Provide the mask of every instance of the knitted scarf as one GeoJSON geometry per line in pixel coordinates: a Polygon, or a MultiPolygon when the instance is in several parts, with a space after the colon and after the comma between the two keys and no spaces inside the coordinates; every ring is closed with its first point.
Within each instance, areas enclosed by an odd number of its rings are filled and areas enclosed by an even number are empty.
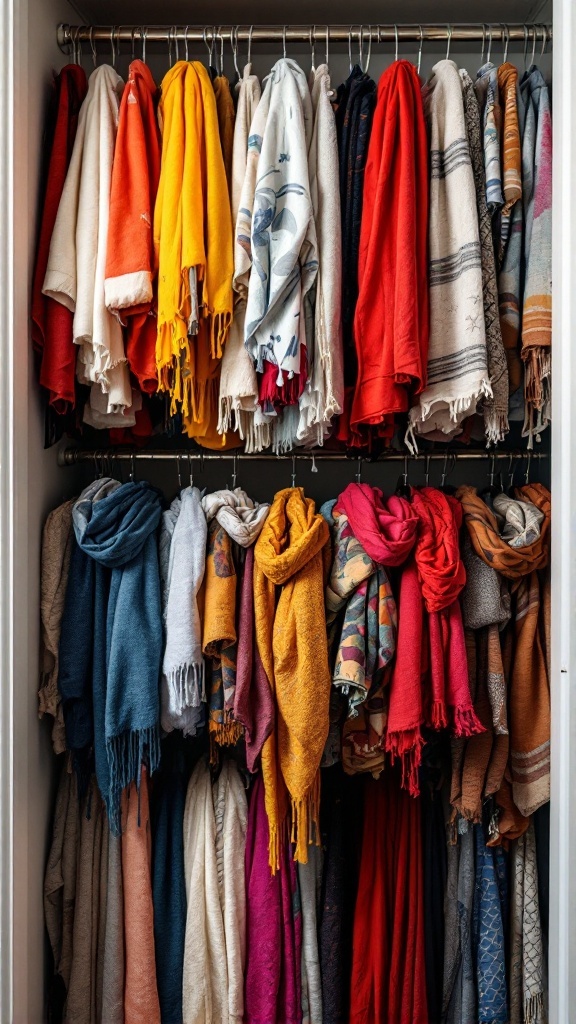
{"type": "MultiPolygon", "coordinates": [[[[184,416],[205,424],[209,416],[203,406],[209,386],[206,376],[198,373],[195,364],[195,350],[200,345],[214,358],[221,358],[232,315],[232,229],[227,183],[218,130],[216,103],[210,78],[202,63],[179,61],[164,76],[159,112],[162,128],[162,156],[160,180],[154,213],[154,239],[156,263],[158,267],[158,331],[156,354],[159,388],[170,392],[172,415],[181,408],[184,416]],[[200,319],[206,320],[206,329],[196,343],[189,339],[197,333],[200,319]]],[[[217,401],[218,379],[211,384],[217,401]]]]}
{"type": "Polygon", "coordinates": [[[49,151],[46,155],[48,165],[32,287],[31,306],[31,331],[34,348],[41,354],[40,383],[49,393],[49,401],[57,413],[64,413],[75,401],[75,361],[76,353],[72,338],[72,313],[68,307],[43,294],[42,290],[48,261],[51,238],[74,144],[79,112],[88,87],[85,72],[79,65],[66,65],[54,78],[48,124],[47,143],[49,151]]]}
{"type": "Polygon", "coordinates": [[[427,231],[428,219],[428,168],[426,132],[419,79],[415,67],[408,61],[398,60],[381,75],[366,167],[358,268],[359,293],[354,322],[354,334],[358,364],[358,373],[351,416],[353,430],[361,424],[380,424],[393,414],[408,410],[410,393],[418,394],[425,386],[428,349],[427,231]]]}
{"type": "Polygon", "coordinates": [[[198,488],[189,487],[182,490],[178,507],[173,503],[171,515],[166,514],[160,543],[166,546],[165,534],[174,521],[169,548],[168,568],[165,578],[166,601],[165,606],[166,643],[162,669],[162,727],[166,731],[181,727],[186,735],[195,735],[202,718],[201,702],[206,699],[200,615],[198,605],[198,594],[203,581],[205,568],[207,528],[198,488]]]}
{"type": "Polygon", "coordinates": [[[230,537],[217,520],[213,518],[209,525],[206,555],[206,568],[204,584],[203,633],[202,649],[209,668],[209,718],[208,723],[211,742],[211,759],[214,764],[217,760],[215,745],[234,745],[242,732],[242,727],[233,718],[234,699],[236,680],[237,641],[236,626],[236,601],[237,579],[230,537]]]}
{"type": "Polygon", "coordinates": [[[524,247],[525,267],[522,319],[522,356],[525,366],[525,415],[523,435],[527,437],[529,448],[550,420],[551,336],[551,271],[552,251],[551,238],[552,216],[552,134],[550,104],[548,89],[540,71],[533,65],[522,79],[520,90],[525,106],[525,121],[522,145],[522,170],[525,225],[524,247]]]}
{"type": "Polygon", "coordinates": [[[430,339],[427,368],[427,384],[410,412],[409,440],[416,432],[445,439],[460,433],[462,420],[475,411],[480,399],[492,397],[487,364],[486,331],[483,310],[483,287],[481,249],[475,187],[467,136],[461,80],[455,63],[446,59],[436,64],[426,91],[425,102],[430,131],[431,172],[429,237],[430,253],[430,339]]]}
{"type": "Polygon", "coordinates": [[[42,534],[41,601],[41,669],[38,696],[40,717],[47,713],[53,717],[52,740],[55,754],[61,754],[66,748],[63,715],[58,685],[59,673],[59,645],[70,566],[72,548],[76,546],[72,528],[72,508],[75,503],[71,500],[62,504],[48,515],[42,534]]]}
{"type": "Polygon", "coordinates": [[[269,681],[265,674],[255,640],[253,576],[254,568],[254,550],[250,546],[246,551],[240,594],[240,606],[238,632],[238,646],[236,680],[233,718],[244,727],[247,769],[251,772],[255,771],[256,762],[261,753],[264,743],[272,731],[274,720],[274,704],[269,681]]]}
{"type": "Polygon", "coordinates": [[[418,516],[410,504],[405,498],[395,495],[384,501],[382,491],[376,487],[361,483],[353,483],[348,485],[338,498],[336,509],[345,513],[354,536],[371,559],[378,564],[391,567],[399,566],[405,561],[414,544],[419,521],[418,516]]]}
{"type": "Polygon", "coordinates": [[[166,768],[167,750],[164,742],[162,754],[162,767],[156,778],[155,795],[155,813],[153,817],[153,873],[154,931],[156,962],[156,972],[162,1021],[182,1021],[182,984],[186,915],[186,899],[184,866],[183,823],[185,800],[185,785],[182,767],[178,761],[166,768]]]}
{"type": "Polygon", "coordinates": [[[229,81],[225,75],[218,75],[213,80],[213,86],[216,104],[220,142],[229,194],[232,195],[232,168],[235,116],[234,103],[229,81]]]}
{"type": "Polygon", "coordinates": [[[323,549],[329,538],[328,526],[322,516],[316,514],[314,502],[298,487],[278,491],[255,548],[254,589],[256,639],[262,661],[276,704],[276,721],[271,735],[263,746],[262,761],[270,835],[270,865],[273,871],[278,870],[283,829],[287,823],[287,792],[292,803],[292,841],[296,843],[295,860],[306,862],[308,841],[318,841],[319,785],[319,765],[328,730],[328,712],[331,683],[326,644],[326,626],[323,595],[323,549]]]}
{"type": "Polygon", "coordinates": [[[463,93],[466,130],[474,178],[480,238],[482,278],[488,369],[493,397],[485,397],[483,403],[483,413],[487,442],[495,444],[502,440],[508,431],[508,370],[498,311],[498,295],[491,219],[486,200],[483,151],[479,107],[472,81],[466,71],[460,70],[463,93]]]}
{"type": "MultiPolygon", "coordinates": [[[[78,547],[92,562],[93,598],[83,609],[87,623],[91,620],[94,652],[92,686],[93,691],[95,760],[99,787],[105,801],[113,834],[118,834],[120,827],[120,792],[134,780],[139,785],[143,760],[147,762],[150,774],[156,770],[159,760],[159,680],[162,645],[162,627],[156,532],[161,514],[159,494],[149,485],[141,482],[113,486],[116,482],[104,479],[91,485],[83,492],[73,510],[73,523],[78,547]]],[[[81,635],[66,640],[79,652],[81,635]]]]}
{"type": "Polygon", "coordinates": [[[531,822],[525,834],[511,845],[511,927],[510,950],[510,1024],[542,1024],[546,1020],[545,1003],[545,958],[540,913],[538,879],[534,826],[531,822]]]}
{"type": "Polygon", "coordinates": [[[481,824],[474,827],[476,862],[474,905],[475,944],[477,957],[476,968],[478,995],[478,1024],[508,1024],[507,999],[505,934],[507,930],[508,906],[506,864],[502,847],[486,847],[481,824]]]}

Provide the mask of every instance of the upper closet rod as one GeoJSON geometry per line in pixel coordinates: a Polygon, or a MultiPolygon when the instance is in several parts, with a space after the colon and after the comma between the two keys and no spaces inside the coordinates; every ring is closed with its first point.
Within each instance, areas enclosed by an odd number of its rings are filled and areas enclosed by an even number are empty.
{"type": "Polygon", "coordinates": [[[549,458],[549,452],[512,452],[500,451],[496,452],[480,451],[460,452],[448,451],[423,452],[414,456],[395,451],[383,454],[375,459],[362,454],[350,455],[340,452],[311,451],[278,455],[270,453],[257,454],[200,452],[196,450],[183,449],[176,451],[153,450],[145,451],[118,451],[114,449],[88,451],[69,447],[61,449],[58,455],[59,465],[68,466],[83,461],[94,462],[98,460],[145,461],[165,461],[186,459],[209,460],[239,460],[255,461],[270,460],[329,461],[364,462],[411,461],[433,461],[450,460],[463,461],[476,460],[499,461],[503,460],[514,461],[525,460],[529,462],[549,458]]]}
{"type": "Polygon", "coordinates": [[[552,26],[543,24],[465,24],[311,25],[289,26],[276,25],[212,26],[165,25],[137,26],[107,26],[71,25],[64,23],[57,27],[57,41],[62,50],[82,42],[89,42],[93,47],[97,42],[130,43],[133,47],[135,39],[145,39],[147,43],[158,42],[208,43],[229,38],[236,45],[239,41],[260,42],[290,42],[309,43],[314,32],[318,42],[325,36],[330,43],[347,42],[351,36],[361,35],[366,42],[395,42],[457,41],[480,42],[489,38],[493,41],[526,42],[529,33],[542,38],[543,49],[552,39],[552,26]]]}

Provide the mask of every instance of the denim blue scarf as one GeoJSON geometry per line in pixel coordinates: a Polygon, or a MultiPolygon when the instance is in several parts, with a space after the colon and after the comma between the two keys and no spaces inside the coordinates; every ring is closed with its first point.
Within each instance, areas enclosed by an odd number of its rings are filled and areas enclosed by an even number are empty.
{"type": "Polygon", "coordinates": [[[482,825],[474,825],[476,856],[476,871],[473,926],[476,951],[476,965],[478,996],[478,1024],[505,1024],[509,1020],[507,1002],[506,947],[505,924],[508,918],[507,869],[504,852],[500,846],[488,847],[485,842],[482,825]]]}

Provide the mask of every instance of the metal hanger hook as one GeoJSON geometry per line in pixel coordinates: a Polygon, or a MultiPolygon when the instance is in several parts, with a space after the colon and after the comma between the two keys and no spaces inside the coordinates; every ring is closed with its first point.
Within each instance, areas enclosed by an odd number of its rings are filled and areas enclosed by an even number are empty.
{"type": "Polygon", "coordinates": [[[527,53],[529,37],[529,30],[527,25],[523,24],[524,41],[523,56],[524,71],[528,70],[527,69],[527,53]]]}
{"type": "Polygon", "coordinates": [[[251,54],[252,42],[253,28],[255,27],[251,24],[249,28],[248,39],[247,63],[247,64],[251,64],[251,54]]]}
{"type": "Polygon", "coordinates": [[[548,33],[546,25],[542,24],[542,30],[543,38],[541,51],[540,56],[543,57],[546,51],[548,40],[548,33]]]}
{"type": "Polygon", "coordinates": [[[486,23],[482,23],[482,39],[481,62],[482,67],[485,62],[485,57],[486,35],[486,23]]]}
{"type": "Polygon", "coordinates": [[[356,481],[357,485],[361,483],[362,468],[362,461],[363,461],[361,456],[359,456],[357,462],[356,481]]]}
{"type": "Polygon", "coordinates": [[[330,30],[327,24],[325,30],[326,54],[326,65],[329,66],[329,50],[330,30]]]}
{"type": "Polygon", "coordinates": [[[147,40],[148,28],[144,26],[140,31],[142,46],[142,60],[145,65],[146,62],[146,44],[147,40]]]}
{"type": "Polygon", "coordinates": [[[185,57],[185,61],[188,62],[189,60],[188,39],[188,35],[189,27],[190,26],[186,25],[184,31],[184,39],[185,57]]]}
{"type": "Polygon", "coordinates": [[[531,30],[533,37],[533,41],[531,61],[531,67],[535,62],[535,57],[537,38],[537,26],[533,24],[531,30]]]}
{"type": "Polygon", "coordinates": [[[425,458],[425,472],[424,477],[426,486],[429,486],[430,464],[430,454],[427,454],[425,458]]]}
{"type": "Polygon", "coordinates": [[[168,57],[169,65],[171,68],[173,63],[172,54],[172,37],[173,27],[171,26],[168,30],[168,57]]]}
{"type": "Polygon", "coordinates": [[[311,472],[316,473],[320,472],[319,471],[315,461],[315,454],[312,454],[312,461],[311,472]]]}
{"type": "Polygon", "coordinates": [[[192,488],[194,485],[193,462],[193,456],[189,451],[188,455],[189,473],[189,486],[192,488]]]}
{"type": "Polygon", "coordinates": [[[510,489],[513,487],[515,471],[514,464],[514,456],[512,453],[509,457],[508,472],[508,484],[510,489]]]}
{"type": "Polygon", "coordinates": [[[359,43],[360,51],[360,65],[363,72],[367,74],[369,68],[371,56],[372,36],[372,26],[368,24],[368,45],[366,61],[364,65],[364,26],[361,24],[360,29],[359,43]]]}
{"type": "Polygon", "coordinates": [[[399,61],[398,60],[399,50],[399,43],[398,28],[397,24],[394,25],[395,43],[395,62],[399,61]]]}
{"type": "Polygon", "coordinates": [[[134,26],[131,30],[131,62],[134,62],[135,58],[135,41],[136,27],[134,26]]]}
{"type": "Polygon", "coordinates": [[[420,40],[418,54],[417,70],[417,74],[420,75],[421,66],[423,49],[423,45],[424,37],[422,25],[419,25],[420,36],[420,40]]]}
{"type": "Polygon", "coordinates": [[[292,464],[291,485],[293,489],[296,485],[296,456],[292,454],[292,464]]]}
{"type": "Polygon", "coordinates": [[[181,467],[181,456],[178,452],[176,459],[179,490],[183,489],[182,488],[181,467]]]}
{"type": "Polygon", "coordinates": [[[309,28],[309,39],[311,51],[311,69],[312,73],[315,73],[315,36],[316,26],[314,25],[309,28]]]}
{"type": "Polygon", "coordinates": [[[284,24],[282,34],[283,54],[283,58],[286,59],[287,55],[287,51],[286,36],[287,26],[285,25],[284,24]]]}
{"type": "Polygon", "coordinates": [[[135,472],[135,457],[134,453],[131,453],[130,458],[130,482],[134,482],[135,472]]]}
{"type": "Polygon", "coordinates": [[[236,489],[237,475],[237,455],[236,452],[233,456],[232,484],[232,490],[236,489]]]}
{"type": "Polygon", "coordinates": [[[492,29],[491,25],[488,25],[488,35],[489,39],[487,52],[486,63],[490,63],[491,58],[492,38],[492,29]]]}
{"type": "Polygon", "coordinates": [[[217,38],[220,42],[220,70],[219,72],[220,76],[224,76],[224,37],[222,31],[222,26],[218,26],[217,33],[217,38]]]}
{"type": "Polygon", "coordinates": [[[444,488],[447,475],[448,452],[446,451],[444,455],[443,466],[441,477],[441,483],[440,485],[441,489],[444,488]]]}
{"type": "Polygon", "coordinates": [[[238,26],[232,26],[230,32],[230,41],[233,57],[233,61],[236,73],[239,80],[242,77],[238,66],[238,26]]]}
{"type": "Polygon", "coordinates": [[[507,63],[508,57],[508,53],[510,38],[510,33],[507,25],[502,23],[502,37],[504,45],[503,46],[503,64],[507,63]]]}
{"type": "Polygon", "coordinates": [[[447,26],[447,41],[446,60],[448,60],[450,52],[451,42],[453,32],[452,28],[449,23],[447,26]]]}
{"type": "Polygon", "coordinates": [[[90,28],[90,44],[92,55],[93,65],[95,69],[97,65],[97,54],[96,47],[94,41],[94,28],[92,25],[90,28]]]}
{"type": "Polygon", "coordinates": [[[525,484],[528,485],[529,483],[530,468],[531,464],[532,453],[529,450],[527,453],[527,466],[525,476],[525,484]]]}
{"type": "Polygon", "coordinates": [[[404,462],[403,479],[404,487],[408,487],[408,455],[404,455],[404,462]]]}
{"type": "Polygon", "coordinates": [[[349,64],[349,68],[350,74],[352,71],[352,27],[350,25],[348,35],[348,46],[349,64]]]}
{"type": "Polygon", "coordinates": [[[490,472],[489,470],[490,487],[494,487],[495,466],[496,458],[493,452],[490,457],[490,472]]]}
{"type": "Polygon", "coordinates": [[[114,37],[115,29],[112,25],[110,32],[111,53],[111,57],[112,67],[115,68],[116,64],[116,53],[114,37]]]}

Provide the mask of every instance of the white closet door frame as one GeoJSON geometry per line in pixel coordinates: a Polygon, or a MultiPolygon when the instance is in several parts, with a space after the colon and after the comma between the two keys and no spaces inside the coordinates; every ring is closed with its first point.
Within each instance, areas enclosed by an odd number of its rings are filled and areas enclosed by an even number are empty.
{"type": "MultiPolygon", "coordinates": [[[[43,927],[43,921],[27,921],[26,890],[28,884],[26,850],[15,849],[14,815],[28,810],[18,806],[27,787],[17,775],[25,764],[17,727],[36,681],[27,671],[25,626],[31,597],[27,561],[27,377],[29,361],[26,174],[35,172],[38,153],[28,153],[22,142],[22,127],[27,120],[26,62],[28,6],[26,0],[1,0],[0,5],[0,823],[0,1022],[29,1024],[21,1001],[22,979],[15,985],[17,971],[37,976],[44,966],[28,962],[26,936],[43,927]]],[[[576,6],[572,0],[554,0],[553,121],[554,139],[553,394],[552,669],[552,771],[550,917],[550,1024],[569,1024],[576,1001],[576,681],[576,111],[573,66],[576,49],[576,6]]],[[[30,836],[31,842],[44,843],[44,836],[30,836]]]]}

